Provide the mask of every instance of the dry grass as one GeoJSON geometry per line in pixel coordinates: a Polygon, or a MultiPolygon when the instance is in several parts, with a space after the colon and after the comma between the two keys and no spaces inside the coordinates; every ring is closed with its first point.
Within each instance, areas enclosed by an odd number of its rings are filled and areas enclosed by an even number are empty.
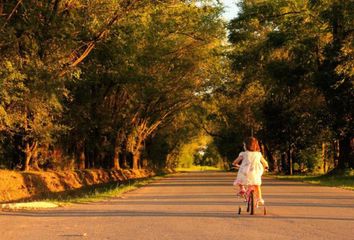
{"type": "Polygon", "coordinates": [[[52,171],[28,172],[24,172],[0,170],[0,202],[29,201],[63,195],[68,193],[71,194],[74,192],[80,192],[80,189],[85,191],[91,187],[89,186],[94,186],[93,188],[113,182],[124,182],[131,179],[145,178],[154,174],[153,172],[144,170],[139,171],[127,170],[113,170],[93,169],[95,170],[73,171],[68,171],[56,172],[52,171]]]}

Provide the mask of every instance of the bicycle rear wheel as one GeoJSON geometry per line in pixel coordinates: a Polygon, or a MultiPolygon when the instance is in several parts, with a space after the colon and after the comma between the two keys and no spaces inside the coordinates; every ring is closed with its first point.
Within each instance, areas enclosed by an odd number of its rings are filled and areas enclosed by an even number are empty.
{"type": "Polygon", "coordinates": [[[255,200],[254,191],[252,191],[250,192],[249,201],[249,205],[250,215],[254,215],[255,207],[255,200]]]}

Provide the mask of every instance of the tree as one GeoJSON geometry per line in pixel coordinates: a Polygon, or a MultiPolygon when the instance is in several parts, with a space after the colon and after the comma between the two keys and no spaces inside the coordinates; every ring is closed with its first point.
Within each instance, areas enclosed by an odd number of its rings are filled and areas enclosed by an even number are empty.
{"type": "Polygon", "coordinates": [[[217,58],[217,50],[221,45],[224,32],[223,23],[219,18],[220,8],[213,6],[198,7],[195,3],[175,2],[148,4],[128,15],[118,23],[110,28],[110,34],[105,40],[104,44],[97,45],[88,59],[84,60],[81,67],[80,84],[72,85],[73,101],[68,104],[69,109],[68,120],[77,119],[73,122],[71,136],[75,136],[74,141],[81,144],[75,149],[81,152],[81,162],[90,163],[94,159],[105,162],[105,166],[113,166],[117,169],[121,165],[126,165],[126,159],[131,158],[131,166],[135,169],[141,165],[141,157],[144,152],[145,143],[165,122],[169,122],[183,110],[192,104],[197,98],[197,92],[206,87],[208,79],[211,75],[209,67],[213,64],[212,60],[217,58]],[[111,158],[113,164],[107,164],[107,158],[111,158]],[[108,142],[108,149],[101,146],[108,142]]]}
{"type": "MultiPolygon", "coordinates": [[[[271,151],[279,150],[283,158],[283,167],[292,174],[293,161],[301,161],[296,153],[312,145],[321,146],[322,141],[330,141],[329,129],[341,140],[345,134],[347,140],[351,139],[352,113],[349,107],[352,103],[353,95],[348,68],[351,64],[348,49],[348,43],[352,37],[350,28],[352,19],[348,13],[353,6],[350,1],[244,1],[240,2],[241,12],[229,25],[230,34],[229,38],[233,45],[234,49],[230,55],[233,65],[233,70],[241,80],[241,89],[255,82],[259,82],[265,92],[265,98],[257,103],[261,106],[261,115],[257,114],[255,119],[262,126],[254,133],[259,136],[267,149],[271,151]],[[347,37],[339,42],[338,35],[347,37]],[[334,29],[340,18],[340,28],[334,29]],[[338,61],[338,55],[342,55],[343,62],[338,61]],[[339,76],[338,71],[346,74],[339,76]],[[341,53],[346,48],[346,53],[341,53]],[[341,95],[342,99],[337,98],[341,95]],[[339,30],[343,32],[338,34],[339,30]]],[[[350,161],[348,143],[343,146],[342,161],[350,161]]],[[[271,159],[273,154],[268,154],[271,159]]]]}

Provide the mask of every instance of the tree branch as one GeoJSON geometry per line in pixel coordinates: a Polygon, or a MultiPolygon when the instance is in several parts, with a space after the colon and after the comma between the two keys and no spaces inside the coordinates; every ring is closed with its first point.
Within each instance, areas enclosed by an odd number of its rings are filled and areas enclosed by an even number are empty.
{"type": "MultiPolygon", "coordinates": [[[[134,0],[132,1],[128,1],[128,2],[125,8],[125,11],[116,10],[113,16],[110,20],[102,29],[99,33],[94,36],[92,40],[85,44],[86,46],[85,50],[78,56],[68,63],[70,69],[76,66],[84,60],[90,53],[94,48],[99,41],[104,38],[109,31],[110,29],[117,20],[124,14],[125,14],[131,10],[132,10],[133,6],[138,2],[138,0],[134,0]]],[[[60,72],[59,76],[64,76],[67,72],[68,69],[64,69],[64,70],[60,72]]],[[[76,57],[75,51],[70,55],[75,55],[76,57]]]]}
{"type": "Polygon", "coordinates": [[[8,17],[7,17],[6,21],[2,27],[3,29],[5,27],[7,23],[11,18],[19,6],[22,2],[22,0],[19,0],[8,17]]]}

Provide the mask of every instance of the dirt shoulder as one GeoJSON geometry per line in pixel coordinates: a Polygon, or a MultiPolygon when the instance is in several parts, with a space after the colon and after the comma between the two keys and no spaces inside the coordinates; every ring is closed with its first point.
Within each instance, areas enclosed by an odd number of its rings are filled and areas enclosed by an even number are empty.
{"type": "Polygon", "coordinates": [[[19,201],[27,201],[44,197],[54,193],[58,193],[73,190],[104,183],[125,181],[131,179],[146,178],[154,175],[154,172],[145,169],[137,170],[115,170],[93,169],[88,170],[76,171],[51,171],[29,172],[10,171],[6,170],[0,170],[0,203],[19,201]]]}

